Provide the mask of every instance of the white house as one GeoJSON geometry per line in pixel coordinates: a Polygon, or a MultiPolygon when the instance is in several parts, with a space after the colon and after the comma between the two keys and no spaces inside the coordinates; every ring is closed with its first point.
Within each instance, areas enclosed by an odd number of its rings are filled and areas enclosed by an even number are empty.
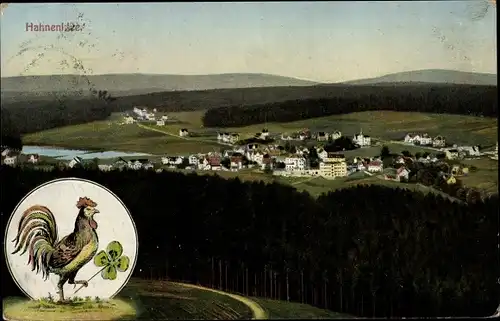
{"type": "Polygon", "coordinates": [[[399,179],[403,178],[407,180],[408,180],[410,171],[405,167],[403,166],[397,170],[396,174],[399,179]]]}
{"type": "Polygon", "coordinates": [[[371,138],[372,137],[363,135],[362,131],[362,129],[358,135],[354,135],[353,140],[354,143],[357,144],[362,147],[365,146],[370,146],[371,144],[371,138]]]}
{"type": "Polygon", "coordinates": [[[409,133],[405,136],[404,141],[405,143],[414,144],[417,142],[418,143],[420,143],[420,135],[416,134],[409,133]]]}
{"type": "Polygon", "coordinates": [[[342,135],[343,134],[339,131],[334,131],[330,136],[332,140],[335,140],[341,137],[342,135]]]}
{"type": "Polygon", "coordinates": [[[183,128],[179,130],[179,136],[184,137],[185,137],[189,135],[189,131],[185,128],[183,128]]]}
{"type": "Polygon", "coordinates": [[[460,146],[456,149],[460,152],[465,152],[470,156],[480,156],[481,154],[478,146],[460,146]]]}
{"type": "Polygon", "coordinates": [[[124,123],[127,124],[133,124],[135,120],[134,119],[134,118],[130,116],[126,116],[125,118],[124,116],[124,123]]]}
{"type": "Polygon", "coordinates": [[[199,163],[199,157],[196,155],[190,155],[188,159],[188,161],[190,165],[197,166],[199,163]]]}
{"type": "Polygon", "coordinates": [[[231,157],[230,158],[230,166],[231,170],[236,171],[242,169],[243,165],[243,161],[242,156],[233,156],[231,157]]]}
{"type": "Polygon", "coordinates": [[[457,159],[459,156],[459,151],[456,149],[446,149],[445,152],[446,158],[449,159],[457,159]]]}
{"type": "Polygon", "coordinates": [[[446,142],[445,141],[444,137],[443,137],[439,135],[433,139],[432,144],[433,147],[445,147],[446,142]]]}
{"type": "Polygon", "coordinates": [[[1,154],[1,156],[8,156],[10,153],[11,152],[10,149],[7,148],[3,150],[1,154]]]}
{"type": "Polygon", "coordinates": [[[381,172],[383,169],[383,164],[381,161],[375,160],[370,162],[367,167],[368,172],[381,172]]]}
{"type": "Polygon", "coordinates": [[[73,158],[68,164],[69,167],[72,168],[78,164],[82,165],[83,159],[77,156],[73,158]]]}
{"type": "Polygon", "coordinates": [[[423,134],[420,138],[420,145],[432,145],[433,140],[432,139],[428,134],[423,134]]]}
{"type": "Polygon", "coordinates": [[[325,132],[318,132],[317,136],[317,140],[320,141],[327,141],[329,138],[329,134],[325,132]]]}
{"type": "Polygon", "coordinates": [[[268,129],[263,129],[261,133],[261,138],[263,139],[267,139],[269,137],[269,133],[268,129]]]}
{"type": "Polygon", "coordinates": [[[160,119],[161,120],[157,120],[156,123],[157,126],[164,126],[165,125],[165,121],[160,119]]]}
{"type": "Polygon", "coordinates": [[[328,151],[327,153],[324,149],[320,148],[318,150],[317,148],[317,153],[319,158],[322,160],[326,159],[328,156],[328,151]]]}
{"type": "Polygon", "coordinates": [[[167,115],[163,115],[162,117],[161,115],[161,120],[167,121],[169,119],[167,115]]]}
{"type": "Polygon", "coordinates": [[[102,171],[111,171],[113,168],[113,166],[108,164],[98,164],[98,169],[102,171]]]}
{"type": "Polygon", "coordinates": [[[29,155],[27,162],[28,161],[29,163],[33,163],[34,164],[38,163],[39,159],[39,155],[37,154],[33,154],[29,155]]]}
{"type": "Polygon", "coordinates": [[[306,159],[303,157],[288,157],[284,159],[285,166],[285,170],[289,171],[298,170],[304,170],[306,166],[306,159]]]}
{"type": "Polygon", "coordinates": [[[246,156],[249,161],[251,161],[255,162],[259,164],[262,164],[262,161],[264,154],[257,151],[255,152],[250,151],[246,153],[246,156]]]}
{"type": "Polygon", "coordinates": [[[16,165],[17,161],[17,156],[15,155],[11,155],[13,156],[5,156],[3,163],[6,165],[12,166],[16,165]]]}

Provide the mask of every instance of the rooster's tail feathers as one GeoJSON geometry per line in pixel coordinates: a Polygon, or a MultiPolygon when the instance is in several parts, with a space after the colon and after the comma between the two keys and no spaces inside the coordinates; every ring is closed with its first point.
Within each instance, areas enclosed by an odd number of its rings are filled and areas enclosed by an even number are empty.
{"type": "Polygon", "coordinates": [[[23,255],[29,248],[29,259],[28,264],[32,263],[32,270],[37,270],[37,273],[42,268],[44,275],[47,274],[47,263],[54,248],[53,247],[57,241],[57,228],[54,216],[48,208],[40,205],[35,205],[26,210],[23,214],[19,223],[18,230],[16,237],[12,242],[15,242],[15,249],[13,255],[21,250],[23,255]]]}

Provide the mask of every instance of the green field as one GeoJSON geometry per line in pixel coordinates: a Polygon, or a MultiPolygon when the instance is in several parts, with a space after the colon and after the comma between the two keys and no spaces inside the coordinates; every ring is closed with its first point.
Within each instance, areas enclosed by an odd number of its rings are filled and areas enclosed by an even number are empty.
{"type": "Polygon", "coordinates": [[[28,145],[46,145],[88,150],[109,151],[119,151],[140,152],[154,154],[161,154],[182,155],[193,153],[213,151],[214,148],[220,149],[220,145],[203,143],[196,141],[182,139],[139,127],[135,124],[121,125],[117,122],[109,121],[99,121],[90,123],[63,127],[26,135],[23,138],[23,144],[28,145]]]}

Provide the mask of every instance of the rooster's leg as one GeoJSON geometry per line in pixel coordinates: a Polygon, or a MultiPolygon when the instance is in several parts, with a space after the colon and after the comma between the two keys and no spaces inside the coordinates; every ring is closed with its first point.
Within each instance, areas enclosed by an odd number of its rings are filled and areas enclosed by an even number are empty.
{"type": "Polygon", "coordinates": [[[57,285],[58,289],[57,294],[59,295],[59,299],[62,303],[64,300],[64,295],[63,288],[64,284],[67,280],[67,277],[63,276],[60,276],[60,279],[57,285]]]}

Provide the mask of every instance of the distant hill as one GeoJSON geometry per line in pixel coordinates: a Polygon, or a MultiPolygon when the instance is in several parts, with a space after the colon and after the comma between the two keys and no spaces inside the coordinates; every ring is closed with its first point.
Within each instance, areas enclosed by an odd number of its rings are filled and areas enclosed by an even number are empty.
{"type": "Polygon", "coordinates": [[[343,82],[349,85],[366,85],[389,84],[397,85],[411,83],[411,84],[422,83],[456,84],[479,85],[497,85],[497,74],[478,73],[457,71],[449,70],[432,69],[428,70],[422,70],[403,72],[385,75],[380,77],[343,82]]]}
{"type": "Polygon", "coordinates": [[[235,73],[233,74],[195,75],[163,75],[141,74],[114,74],[85,76],[73,75],[23,76],[2,78],[1,85],[2,97],[8,97],[17,96],[19,92],[37,93],[42,96],[49,92],[76,92],[80,91],[87,92],[91,84],[98,90],[107,90],[111,95],[120,96],[137,95],[157,92],[174,91],[188,91],[231,88],[298,86],[310,86],[318,83],[289,77],[265,74],[235,73]]]}

